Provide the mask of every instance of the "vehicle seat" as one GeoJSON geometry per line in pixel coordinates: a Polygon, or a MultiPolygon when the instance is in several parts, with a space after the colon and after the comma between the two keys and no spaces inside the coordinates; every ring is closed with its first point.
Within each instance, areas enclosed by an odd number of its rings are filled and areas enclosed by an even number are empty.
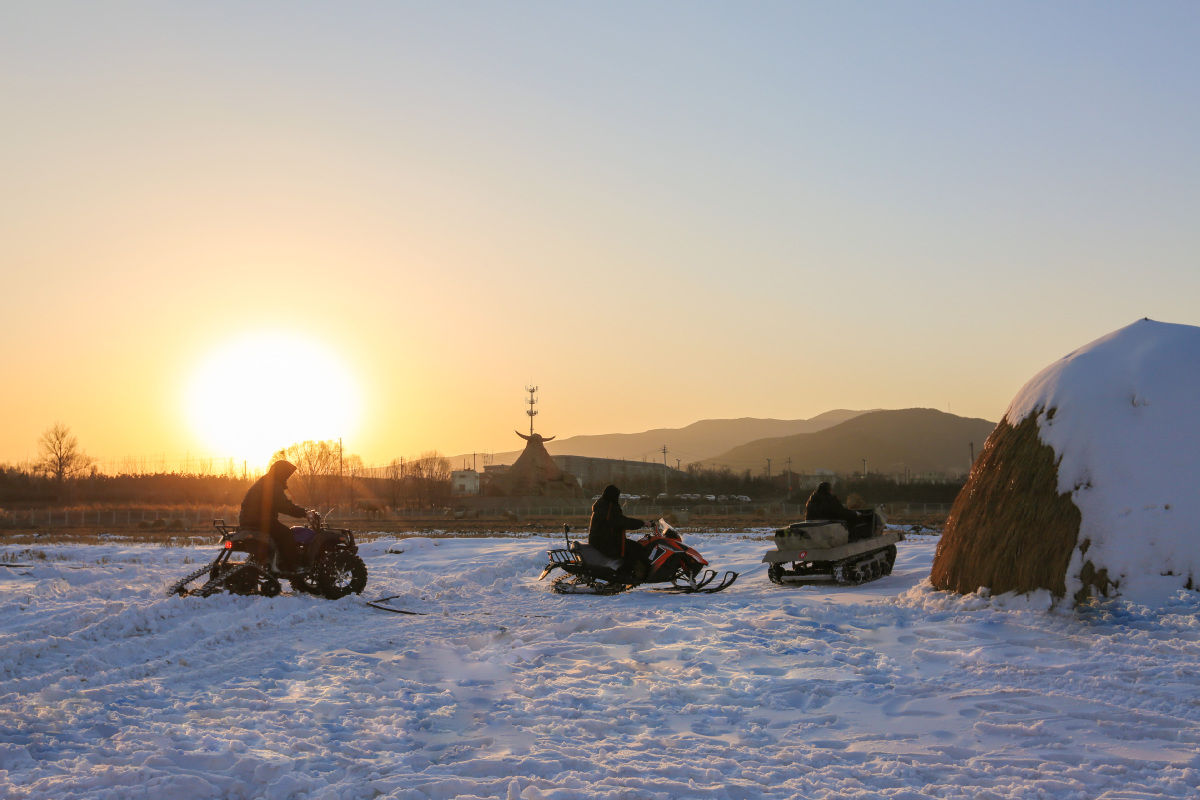
{"type": "Polygon", "coordinates": [[[615,571],[622,567],[622,559],[607,556],[593,546],[579,542],[572,542],[571,548],[587,566],[607,569],[615,571]]]}

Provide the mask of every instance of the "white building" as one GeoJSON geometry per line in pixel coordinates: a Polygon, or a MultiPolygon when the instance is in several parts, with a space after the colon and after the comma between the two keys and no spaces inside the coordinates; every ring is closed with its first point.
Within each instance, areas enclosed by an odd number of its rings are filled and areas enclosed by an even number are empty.
{"type": "Polygon", "coordinates": [[[451,491],[453,496],[478,496],[481,492],[482,483],[480,473],[472,469],[451,471],[451,491]]]}

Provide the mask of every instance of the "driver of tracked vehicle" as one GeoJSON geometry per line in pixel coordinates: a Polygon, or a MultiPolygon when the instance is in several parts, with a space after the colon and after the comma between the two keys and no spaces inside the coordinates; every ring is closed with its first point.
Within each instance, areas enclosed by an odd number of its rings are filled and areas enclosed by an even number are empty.
{"type": "Polygon", "coordinates": [[[299,573],[305,570],[298,562],[298,551],[291,530],[277,519],[280,514],[303,518],[307,513],[305,509],[295,504],[286,494],[286,482],[298,469],[287,460],[280,460],[271,464],[266,474],[256,481],[247,492],[241,506],[239,518],[239,527],[269,533],[279,557],[279,570],[284,573],[299,573]]]}
{"type": "Polygon", "coordinates": [[[619,504],[620,490],[614,485],[609,485],[604,490],[600,498],[594,503],[589,523],[588,543],[610,558],[620,558],[623,563],[622,569],[627,571],[638,580],[643,579],[649,570],[642,548],[625,536],[626,530],[634,530],[644,527],[646,523],[642,520],[625,516],[619,504]]]}
{"type": "Polygon", "coordinates": [[[850,532],[851,539],[865,538],[872,534],[873,526],[870,513],[864,514],[844,507],[834,494],[830,482],[822,481],[808,499],[805,508],[805,520],[837,520],[845,522],[850,532]]]}

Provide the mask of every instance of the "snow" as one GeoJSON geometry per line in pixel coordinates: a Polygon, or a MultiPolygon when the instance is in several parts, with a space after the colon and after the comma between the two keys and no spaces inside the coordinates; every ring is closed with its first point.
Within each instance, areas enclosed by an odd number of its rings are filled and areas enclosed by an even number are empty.
{"type": "Polygon", "coordinates": [[[510,798],[524,800],[615,798],[992,798],[1194,798],[1200,779],[1200,598],[1182,590],[1155,609],[1121,600],[1071,610],[1051,609],[1048,597],[961,596],[933,591],[926,580],[938,538],[918,535],[901,542],[895,573],[863,587],[779,587],[768,582],[760,557],[770,547],[769,530],[684,536],[716,566],[742,571],[739,581],[722,594],[688,597],[641,590],[613,597],[560,596],[536,578],[555,539],[498,535],[484,539],[380,538],[362,546],[371,576],[364,596],[328,601],[307,596],[178,598],[164,596],[165,587],[215,554],[215,548],[171,548],[125,543],[0,548],[0,559],[29,567],[0,568],[0,796],[7,798],[292,798],[510,798]],[[418,617],[373,610],[364,601],[386,595],[418,617]]]}
{"type": "Polygon", "coordinates": [[[1159,604],[1168,600],[1191,579],[1200,586],[1200,495],[1195,484],[1200,468],[1200,327],[1141,320],[1097,340],[1044,369],[1017,394],[1005,417],[1013,425],[1037,413],[1040,437],[1059,456],[1059,492],[1070,493],[1082,516],[1080,538],[1067,572],[1067,597],[1080,588],[1078,573],[1086,560],[1118,577],[1121,596],[1143,603],[1159,604]],[[1085,555],[1079,545],[1090,543],[1085,555]]]}

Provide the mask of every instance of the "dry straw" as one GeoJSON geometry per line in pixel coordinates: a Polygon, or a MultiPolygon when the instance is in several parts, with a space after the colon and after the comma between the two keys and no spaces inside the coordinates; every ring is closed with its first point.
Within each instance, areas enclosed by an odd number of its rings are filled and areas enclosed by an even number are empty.
{"type": "MultiPolygon", "coordinates": [[[[965,485],[953,504],[929,577],[934,587],[968,594],[985,587],[995,594],[1049,589],[1058,598],[1064,597],[1066,570],[1079,536],[1081,516],[1069,494],[1058,493],[1058,461],[1052,448],[1040,441],[1038,430],[1039,413],[1032,413],[1014,427],[1003,419],[988,438],[965,485]]],[[[1045,416],[1052,419],[1055,409],[1050,409],[1045,416]]]]}

